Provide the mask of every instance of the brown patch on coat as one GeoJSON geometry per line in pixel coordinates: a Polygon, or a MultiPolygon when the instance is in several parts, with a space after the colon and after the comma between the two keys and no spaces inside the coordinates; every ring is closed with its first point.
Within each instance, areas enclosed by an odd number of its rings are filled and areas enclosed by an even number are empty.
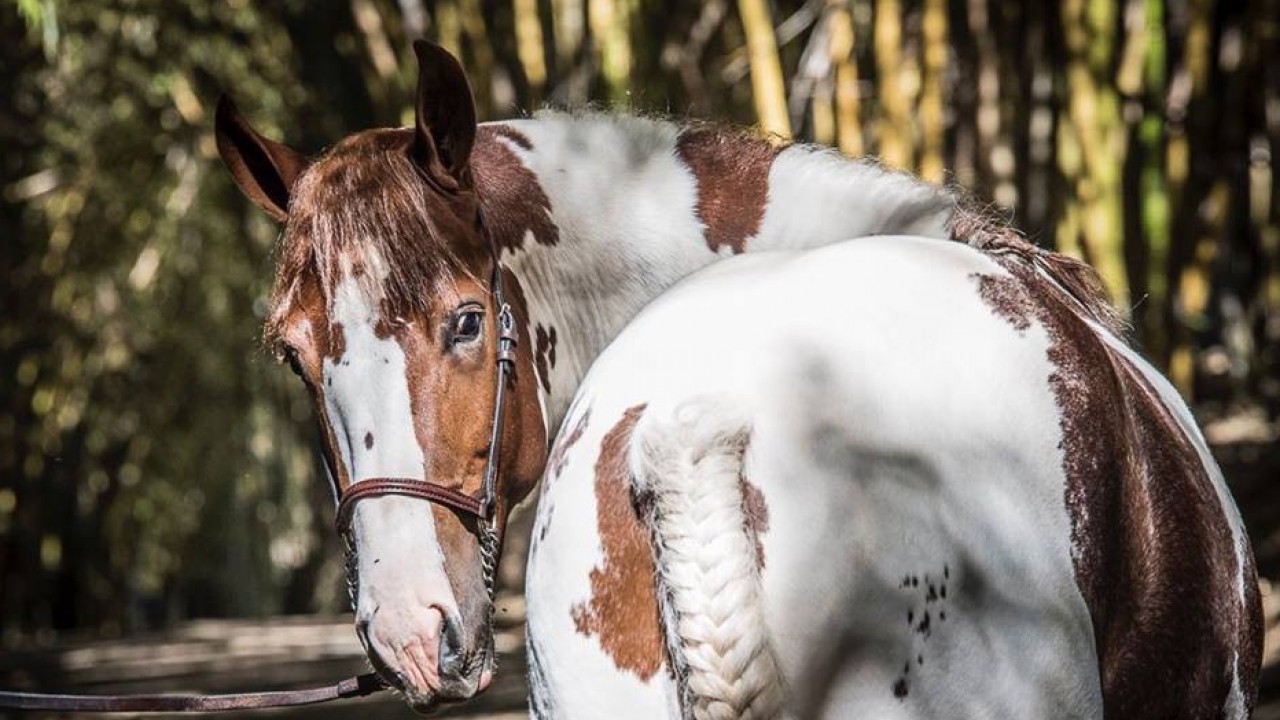
{"type": "Polygon", "coordinates": [[[479,126],[472,154],[472,169],[486,224],[499,250],[516,251],[523,247],[527,234],[531,233],[535,244],[553,246],[559,242],[558,228],[552,220],[551,204],[534,173],[528,169],[507,143],[512,143],[526,150],[533,148],[528,138],[510,126],[497,124],[479,126]]]}
{"type": "Polygon", "coordinates": [[[1027,267],[1036,268],[1055,281],[1089,318],[1101,324],[1118,337],[1126,338],[1128,328],[1109,298],[1105,285],[1095,269],[1086,263],[1064,255],[1042,249],[1029,242],[1007,223],[976,208],[963,199],[954,210],[947,224],[951,240],[969,245],[991,255],[1013,261],[1027,267]]]}
{"type": "Polygon", "coordinates": [[[569,452],[580,440],[584,434],[588,425],[592,408],[588,407],[577,419],[569,433],[556,442],[549,456],[547,467],[549,471],[549,476],[555,478],[561,475],[567,463],[567,457],[569,452]]]}
{"type": "Polygon", "coordinates": [[[334,360],[340,359],[346,353],[346,340],[344,327],[342,323],[332,323],[328,331],[328,337],[329,337],[327,357],[334,360]]]}
{"type": "Polygon", "coordinates": [[[753,542],[756,550],[756,564],[758,569],[764,569],[766,562],[762,539],[762,535],[768,531],[770,523],[768,507],[760,489],[743,476],[741,483],[746,530],[753,542]]]}
{"type": "Polygon", "coordinates": [[[536,328],[535,337],[536,346],[534,355],[537,368],[544,390],[549,393],[551,391],[550,372],[555,366],[556,360],[557,332],[554,326],[548,328],[539,323],[536,328]]]}
{"type": "Polygon", "coordinates": [[[345,464],[341,462],[336,432],[328,415],[328,408],[324,398],[325,384],[323,368],[325,360],[335,360],[345,353],[345,335],[340,324],[329,324],[326,301],[314,279],[299,279],[293,293],[294,301],[278,321],[275,337],[276,345],[290,347],[296,368],[313,401],[321,436],[321,450],[337,490],[341,491],[351,484],[351,478],[345,464]]]}
{"type": "Polygon", "coordinates": [[[1053,370],[1047,381],[1059,408],[1065,481],[1064,499],[1070,518],[1075,579],[1093,620],[1106,716],[1146,718],[1219,716],[1231,687],[1233,669],[1238,674],[1247,707],[1254,707],[1261,653],[1260,605],[1251,557],[1246,562],[1246,599],[1241,604],[1236,591],[1236,548],[1214,486],[1194,446],[1140,370],[1109,347],[1084,318],[1097,316],[1067,283],[1055,286],[1035,270],[1037,261],[1020,252],[994,255],[1010,276],[976,276],[980,294],[998,316],[1021,333],[1036,322],[1049,336],[1047,355],[1053,370]]]}
{"type": "Polygon", "coordinates": [[[650,541],[650,533],[632,502],[629,473],[626,465],[627,449],[631,434],[646,406],[638,405],[628,409],[603,439],[595,470],[598,530],[603,552],[602,562],[590,572],[591,599],[573,606],[572,615],[577,631],[584,636],[595,636],[619,669],[631,672],[645,682],[663,665],[664,656],[656,589],[656,572],[650,541]]]}
{"type": "Polygon", "coordinates": [[[718,253],[726,247],[736,254],[744,252],[748,241],[757,234],[763,219],[768,198],[769,173],[775,158],[782,149],[763,139],[712,128],[691,128],[683,131],[677,140],[676,151],[678,156],[694,175],[698,192],[696,214],[704,226],[705,240],[711,250],[718,253]]]}

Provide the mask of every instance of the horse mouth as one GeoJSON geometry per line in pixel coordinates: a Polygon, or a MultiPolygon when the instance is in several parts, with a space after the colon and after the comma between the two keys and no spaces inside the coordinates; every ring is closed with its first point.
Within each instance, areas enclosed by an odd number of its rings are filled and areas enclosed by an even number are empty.
{"type": "Polygon", "coordinates": [[[392,669],[376,655],[370,655],[370,664],[388,686],[398,693],[416,714],[431,714],[443,705],[462,703],[483,693],[489,688],[495,670],[492,649],[477,652],[463,664],[463,669],[456,673],[448,673],[439,677],[437,687],[421,688],[414,686],[402,672],[392,669]]]}

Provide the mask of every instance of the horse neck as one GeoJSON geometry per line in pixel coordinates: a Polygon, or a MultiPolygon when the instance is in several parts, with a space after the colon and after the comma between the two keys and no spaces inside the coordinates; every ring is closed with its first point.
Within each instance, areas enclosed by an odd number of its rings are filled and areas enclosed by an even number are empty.
{"type": "Polygon", "coordinates": [[[482,126],[473,163],[483,206],[497,237],[505,265],[516,274],[526,302],[548,428],[554,433],[593,360],[645,305],[681,278],[711,263],[738,252],[805,249],[867,235],[900,234],[946,238],[954,197],[912,177],[809,146],[774,147],[764,140],[729,131],[680,126],[670,122],[621,115],[545,113],[533,119],[482,126]]]}

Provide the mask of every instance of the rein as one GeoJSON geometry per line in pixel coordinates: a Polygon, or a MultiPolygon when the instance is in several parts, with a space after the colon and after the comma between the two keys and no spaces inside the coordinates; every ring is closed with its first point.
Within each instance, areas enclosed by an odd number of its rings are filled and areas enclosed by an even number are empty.
{"type": "Polygon", "coordinates": [[[384,682],[375,672],[345,679],[333,685],[298,690],[216,695],[143,694],[135,695],[83,695],[43,694],[0,691],[0,708],[20,710],[70,712],[207,712],[288,707],[315,704],[334,700],[366,696],[387,688],[384,682]]]}
{"type": "MultiPolygon", "coordinates": [[[[511,308],[505,297],[499,253],[482,215],[478,215],[478,226],[489,247],[493,262],[491,289],[494,305],[499,308],[496,321],[498,335],[495,402],[481,498],[477,498],[429,481],[403,478],[367,478],[353,483],[341,492],[334,521],[346,547],[348,580],[353,608],[356,600],[353,576],[355,547],[350,538],[350,526],[356,503],[361,499],[389,495],[408,496],[439,504],[476,518],[480,545],[483,576],[489,601],[489,624],[492,631],[496,570],[499,548],[496,505],[501,442],[507,400],[506,391],[514,375],[518,334],[511,308]]],[[[206,712],[291,707],[366,696],[388,688],[386,682],[374,672],[342,680],[334,685],[297,690],[215,695],[68,695],[0,691],[0,709],[70,712],[206,712]]],[[[491,644],[489,655],[491,664],[497,662],[491,644]]]]}

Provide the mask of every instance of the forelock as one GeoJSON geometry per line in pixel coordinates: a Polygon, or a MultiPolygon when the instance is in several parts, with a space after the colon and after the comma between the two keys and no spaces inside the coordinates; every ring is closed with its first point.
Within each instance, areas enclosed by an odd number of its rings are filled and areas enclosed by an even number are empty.
{"type": "Polygon", "coordinates": [[[359,284],[363,293],[397,315],[424,311],[432,297],[451,286],[457,274],[473,275],[454,243],[467,241],[457,236],[469,232],[447,201],[435,198],[410,158],[405,131],[385,130],[363,133],[340,143],[313,164],[295,185],[280,248],[272,300],[273,310],[267,324],[268,336],[275,331],[304,283],[314,282],[328,308],[338,285],[348,275],[359,284]]]}

